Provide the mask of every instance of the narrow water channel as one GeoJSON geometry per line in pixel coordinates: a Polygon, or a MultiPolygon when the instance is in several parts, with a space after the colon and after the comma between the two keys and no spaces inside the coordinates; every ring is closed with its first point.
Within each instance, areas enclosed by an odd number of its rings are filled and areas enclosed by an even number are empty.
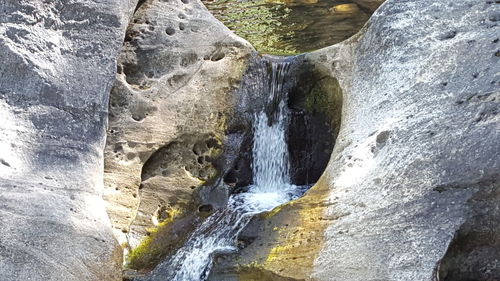
{"type": "Polygon", "coordinates": [[[287,104],[288,93],[283,90],[283,84],[288,74],[290,63],[271,59],[268,78],[269,82],[268,95],[265,108],[260,112],[254,114],[252,158],[253,184],[247,187],[244,192],[231,195],[226,208],[217,211],[204,221],[191,235],[183,246],[175,254],[158,265],[144,281],[191,281],[206,280],[210,272],[214,255],[227,252],[237,251],[236,243],[238,234],[256,214],[271,210],[275,207],[301,196],[308,187],[292,185],[290,177],[289,153],[286,138],[290,115],[287,104]]]}

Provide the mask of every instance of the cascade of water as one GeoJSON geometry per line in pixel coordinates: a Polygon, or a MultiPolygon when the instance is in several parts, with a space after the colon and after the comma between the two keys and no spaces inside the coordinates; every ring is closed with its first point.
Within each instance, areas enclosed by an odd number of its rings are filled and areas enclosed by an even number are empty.
{"type": "Polygon", "coordinates": [[[286,93],[282,92],[283,84],[289,65],[285,63],[278,64],[274,62],[272,65],[270,91],[268,105],[274,107],[278,106],[271,112],[273,120],[270,121],[265,112],[261,112],[255,115],[254,120],[253,164],[252,162],[253,174],[253,181],[256,189],[260,192],[268,192],[277,191],[290,184],[289,167],[289,156],[285,136],[287,124],[288,110],[286,103],[287,99],[286,93]]]}
{"type": "Polygon", "coordinates": [[[303,193],[303,189],[290,183],[288,156],[288,150],[286,141],[287,117],[288,113],[286,95],[283,91],[283,84],[289,65],[283,62],[271,62],[271,75],[268,106],[274,107],[269,117],[265,111],[255,114],[254,124],[253,161],[252,165],[254,183],[249,187],[247,192],[233,195],[229,198],[228,205],[225,209],[216,212],[209,217],[193,232],[184,245],[175,255],[161,263],[146,280],[151,281],[189,281],[206,280],[211,269],[213,256],[218,253],[236,251],[235,244],[238,234],[249,222],[252,217],[259,213],[270,210],[279,205],[296,198],[303,193]]]}

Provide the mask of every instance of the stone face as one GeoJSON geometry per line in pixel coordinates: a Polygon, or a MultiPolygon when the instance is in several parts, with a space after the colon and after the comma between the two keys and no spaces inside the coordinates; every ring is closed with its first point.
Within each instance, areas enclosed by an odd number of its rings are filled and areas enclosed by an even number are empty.
{"type": "MultiPolygon", "coordinates": [[[[342,124],[330,162],[320,181],[302,198],[262,216],[241,235],[248,245],[233,260],[238,260],[238,268],[233,261],[220,260],[219,280],[251,280],[247,276],[279,276],[293,280],[436,280],[500,280],[498,269],[499,254],[498,209],[500,154],[500,120],[498,115],[500,88],[499,26],[495,16],[500,7],[495,1],[389,1],[379,9],[361,32],[346,42],[308,54],[305,58],[327,76],[338,79],[343,95],[342,124]]],[[[273,280],[277,277],[266,277],[258,280],[273,280]]]]}
{"type": "Polygon", "coordinates": [[[9,0],[0,2],[0,73],[0,114],[2,121],[0,125],[0,272],[1,280],[61,280],[70,281],[121,280],[121,255],[119,246],[112,234],[111,227],[101,196],[102,192],[103,155],[108,95],[115,76],[116,58],[122,44],[129,13],[136,3],[126,0],[86,1],[40,1],[9,0]]]}
{"type": "MultiPolygon", "coordinates": [[[[344,148],[332,156],[332,163],[326,173],[330,176],[331,192],[325,214],[336,218],[339,214],[347,214],[331,223],[324,235],[325,243],[315,262],[313,277],[320,280],[432,280],[436,277],[439,265],[458,230],[465,227],[492,237],[499,237],[496,228],[483,229],[472,222],[477,220],[479,206],[483,206],[481,216],[494,218],[499,207],[495,195],[500,187],[498,182],[500,161],[499,100],[499,58],[495,56],[499,27],[487,17],[500,9],[494,2],[416,1],[388,1],[373,17],[354,48],[348,51],[328,49],[310,55],[324,70],[336,76],[345,92],[343,122],[337,145],[344,148]],[[350,57],[348,65],[335,62],[350,57]],[[454,30],[455,36],[441,36],[454,30]],[[406,27],[412,21],[411,29],[406,27]]],[[[488,268],[494,265],[498,259],[498,254],[494,254],[473,263],[479,267],[464,271],[477,271],[468,276],[482,280],[488,268]]],[[[443,265],[450,269],[450,274],[441,266],[441,279],[446,280],[458,280],[454,271],[461,265],[446,262],[446,257],[443,265]]],[[[464,260],[479,259],[470,252],[454,254],[464,260]]],[[[495,238],[481,246],[494,251],[498,248],[495,238]]],[[[460,242],[462,247],[473,246],[473,239],[460,242]]],[[[499,279],[498,272],[492,271],[486,279],[499,279]]],[[[480,235],[471,233],[477,239],[480,235]]]]}
{"type": "MultiPolygon", "coordinates": [[[[168,232],[176,230],[161,230],[167,232],[163,237],[185,237],[197,216],[198,204],[202,203],[198,193],[204,183],[209,184],[221,171],[218,161],[225,147],[223,143],[227,124],[226,120],[232,113],[235,101],[231,95],[245,69],[246,63],[253,48],[245,41],[235,36],[211,15],[199,1],[147,1],[140,2],[128,27],[124,45],[119,58],[117,78],[111,92],[108,137],[105,152],[105,179],[107,207],[115,232],[120,242],[133,248],[157,226],[171,221],[173,214],[179,219],[185,220],[177,231],[182,230],[184,234],[168,232]]],[[[136,268],[150,268],[159,257],[167,254],[162,252],[145,259],[136,268]]],[[[155,248],[170,249],[172,241],[153,242],[155,248]]]]}
{"type": "Polygon", "coordinates": [[[478,219],[497,221],[500,156],[500,120],[498,115],[500,87],[499,59],[496,55],[500,27],[488,16],[500,10],[500,6],[492,2],[418,1],[388,1],[375,15],[354,49],[350,53],[325,50],[311,55],[311,59],[338,78],[345,91],[343,123],[337,144],[344,149],[332,157],[332,163],[327,172],[331,178],[331,192],[325,214],[334,217],[338,214],[349,214],[335,221],[327,228],[324,238],[325,243],[315,262],[313,277],[322,280],[434,280],[440,268],[440,280],[492,280],[500,278],[499,272],[494,270],[499,259],[497,229],[478,223],[478,219]],[[351,56],[350,65],[335,64],[336,60],[351,56]],[[477,245],[482,236],[491,237],[488,242],[484,241],[477,245]],[[452,31],[454,36],[441,36],[452,31]],[[406,27],[412,21],[411,29],[406,27]]]}

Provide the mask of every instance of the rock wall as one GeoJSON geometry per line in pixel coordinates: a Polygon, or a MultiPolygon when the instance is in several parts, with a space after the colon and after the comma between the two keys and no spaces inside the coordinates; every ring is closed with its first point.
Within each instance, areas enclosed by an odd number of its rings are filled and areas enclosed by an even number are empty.
{"type": "Polygon", "coordinates": [[[121,280],[121,250],[113,235],[101,196],[102,192],[103,154],[108,97],[115,75],[116,59],[122,44],[129,15],[136,3],[126,0],[86,1],[69,1],[7,0],[0,3],[0,99],[0,152],[0,280],[61,280],[70,281],[121,280]]]}
{"type": "MultiPolygon", "coordinates": [[[[129,248],[140,246],[138,268],[146,269],[180,243],[188,229],[205,216],[218,201],[228,189],[214,190],[220,184],[211,182],[224,166],[235,167],[223,155],[225,151],[239,146],[244,129],[232,110],[239,106],[232,91],[238,87],[253,48],[214,19],[198,0],[160,0],[50,1],[4,0],[0,5],[1,74],[0,81],[0,150],[0,276],[2,280],[121,280],[122,250],[112,233],[129,248]],[[103,156],[109,91],[109,125],[105,152],[103,156]],[[106,209],[103,201],[103,157],[106,209]],[[154,252],[165,245],[174,245],[165,251],[154,252]]],[[[473,1],[389,0],[378,10],[359,34],[343,43],[302,56],[324,78],[318,83],[319,91],[331,104],[332,111],[342,110],[341,126],[329,165],[317,184],[303,197],[256,218],[240,237],[241,252],[229,258],[218,257],[211,280],[495,280],[500,279],[499,193],[500,147],[499,139],[500,59],[500,5],[495,1],[473,1]]],[[[376,1],[357,1],[369,11],[376,1]]],[[[226,177],[226,185],[237,184],[239,180],[226,177]]],[[[332,114],[332,123],[338,123],[337,114],[332,114]]]]}
{"type": "Polygon", "coordinates": [[[497,221],[500,158],[500,118],[498,114],[500,89],[499,25],[500,5],[492,1],[439,1],[389,1],[375,14],[353,50],[333,49],[320,51],[309,56],[323,69],[338,77],[345,94],[342,127],[337,143],[343,149],[332,156],[331,164],[326,173],[330,178],[329,184],[332,189],[325,212],[327,216],[338,217],[328,227],[324,235],[324,244],[315,262],[312,277],[321,280],[436,280],[492,280],[500,278],[498,267],[498,229],[477,221],[497,221]],[[464,250],[446,254],[453,243],[464,250]],[[345,57],[350,58],[346,64],[337,62],[345,57]],[[481,237],[491,237],[480,243],[481,237]]]}
{"type": "Polygon", "coordinates": [[[500,81],[499,25],[500,5],[493,1],[403,1],[389,0],[380,7],[360,33],[346,42],[305,55],[306,59],[325,75],[338,80],[343,98],[341,129],[327,169],[317,184],[302,197],[256,219],[241,236],[245,248],[240,253],[227,259],[219,258],[212,280],[442,280],[495,280],[500,278],[498,263],[499,234],[498,227],[500,148],[499,109],[500,81]]]}
{"type": "MultiPolygon", "coordinates": [[[[118,71],[110,100],[108,137],[105,153],[105,199],[108,203],[107,209],[113,224],[114,232],[123,246],[129,249],[140,247],[132,255],[131,267],[138,269],[151,269],[162,257],[176,249],[199,219],[199,207],[202,203],[198,195],[202,185],[209,184],[222,171],[216,162],[224,149],[223,144],[228,117],[232,114],[235,100],[230,95],[237,86],[253,48],[245,41],[234,35],[211,15],[198,0],[147,0],[140,2],[128,27],[124,45],[118,61],[118,71]],[[177,222],[179,226],[172,224],[174,217],[177,222]],[[160,234],[155,234],[160,226],[160,234]]],[[[210,210],[210,206],[204,206],[201,212],[210,210]]]]}

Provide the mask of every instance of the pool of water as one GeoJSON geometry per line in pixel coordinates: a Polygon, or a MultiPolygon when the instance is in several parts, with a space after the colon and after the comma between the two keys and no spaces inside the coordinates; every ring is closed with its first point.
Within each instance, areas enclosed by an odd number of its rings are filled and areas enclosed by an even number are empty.
{"type": "Polygon", "coordinates": [[[361,8],[350,0],[282,0],[278,1],[266,0],[202,0],[206,7],[210,10],[212,14],[238,35],[249,41],[261,53],[284,55],[291,55],[318,49],[343,41],[358,32],[371,15],[370,11],[361,8]]]}

